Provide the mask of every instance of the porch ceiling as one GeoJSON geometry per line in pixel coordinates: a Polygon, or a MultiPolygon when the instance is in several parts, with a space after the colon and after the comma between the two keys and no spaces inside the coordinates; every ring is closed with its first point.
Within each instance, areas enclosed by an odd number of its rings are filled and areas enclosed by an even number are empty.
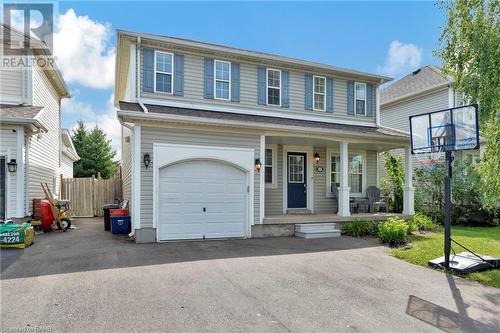
{"type": "MultiPolygon", "coordinates": [[[[341,140],[330,139],[326,138],[291,136],[273,136],[266,136],[266,144],[279,144],[295,146],[303,146],[322,147],[339,148],[341,140]]],[[[393,143],[382,142],[372,139],[367,139],[366,142],[349,142],[349,149],[368,150],[382,151],[400,148],[404,148],[405,145],[393,143]]]]}

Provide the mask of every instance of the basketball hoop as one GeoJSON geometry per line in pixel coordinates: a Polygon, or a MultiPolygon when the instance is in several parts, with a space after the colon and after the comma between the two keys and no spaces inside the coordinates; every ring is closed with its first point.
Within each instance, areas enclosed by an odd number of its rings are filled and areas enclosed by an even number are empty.
{"type": "Polygon", "coordinates": [[[410,125],[411,153],[416,154],[419,162],[423,168],[428,170],[437,167],[444,154],[445,168],[445,212],[444,226],[445,224],[444,241],[444,261],[438,258],[439,265],[448,270],[453,267],[450,265],[451,235],[451,183],[453,155],[454,151],[479,149],[479,135],[478,126],[477,105],[474,104],[411,116],[409,117],[410,125]]]}

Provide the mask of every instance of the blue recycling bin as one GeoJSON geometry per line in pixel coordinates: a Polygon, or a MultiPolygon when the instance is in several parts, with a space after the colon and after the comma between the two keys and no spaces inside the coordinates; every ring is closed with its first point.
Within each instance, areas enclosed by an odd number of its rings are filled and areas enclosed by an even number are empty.
{"type": "Polygon", "coordinates": [[[131,230],[130,217],[131,216],[111,216],[110,221],[111,219],[111,230],[112,234],[129,234],[131,230]]]}

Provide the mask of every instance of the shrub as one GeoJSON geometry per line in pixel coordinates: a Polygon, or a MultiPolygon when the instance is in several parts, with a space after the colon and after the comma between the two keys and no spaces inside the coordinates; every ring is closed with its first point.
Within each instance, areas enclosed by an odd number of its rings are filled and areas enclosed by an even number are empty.
{"type": "Polygon", "coordinates": [[[433,222],[432,218],[421,213],[418,213],[412,217],[409,221],[408,220],[409,224],[413,225],[415,229],[413,230],[426,231],[434,231],[438,229],[438,225],[437,224],[433,222]]]}
{"type": "Polygon", "coordinates": [[[404,169],[402,160],[401,156],[394,157],[388,152],[384,152],[384,165],[387,176],[381,179],[381,190],[384,196],[389,199],[389,208],[392,212],[401,213],[403,209],[403,196],[404,174],[404,169]]]}
{"type": "Polygon", "coordinates": [[[357,220],[344,224],[342,229],[342,233],[349,236],[356,237],[360,237],[373,234],[372,233],[372,227],[370,222],[363,220],[357,220]]]}
{"type": "Polygon", "coordinates": [[[388,243],[392,246],[396,246],[407,242],[408,224],[404,220],[396,218],[389,218],[388,220],[378,225],[378,235],[383,243],[388,243]]]}

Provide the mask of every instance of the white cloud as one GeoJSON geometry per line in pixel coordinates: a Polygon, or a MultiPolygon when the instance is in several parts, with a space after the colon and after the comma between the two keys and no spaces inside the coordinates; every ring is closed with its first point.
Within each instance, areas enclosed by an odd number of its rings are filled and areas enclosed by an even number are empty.
{"type": "MultiPolygon", "coordinates": [[[[88,128],[90,129],[97,125],[99,128],[103,129],[106,134],[108,139],[111,139],[112,148],[117,151],[116,160],[121,160],[121,126],[116,116],[116,110],[113,104],[114,97],[112,93],[108,100],[107,111],[106,113],[98,114],[95,112],[90,104],[78,100],[75,98],[63,100],[61,107],[63,113],[68,114],[79,115],[78,119],[84,121],[88,128]]],[[[72,129],[76,128],[77,124],[72,125],[72,129]]]]}
{"type": "Polygon", "coordinates": [[[114,72],[115,50],[111,43],[112,31],[110,23],[101,23],[94,21],[87,16],[77,16],[73,9],[69,9],[65,13],[58,16],[56,24],[56,31],[54,35],[54,52],[57,64],[60,68],[63,74],[64,79],[69,83],[78,83],[86,87],[102,89],[112,87],[114,83],[114,72]]]}
{"type": "Polygon", "coordinates": [[[409,72],[420,66],[422,59],[423,50],[415,45],[402,43],[397,40],[393,40],[390,44],[385,64],[381,67],[379,67],[378,71],[383,74],[396,77],[409,72]]]}

